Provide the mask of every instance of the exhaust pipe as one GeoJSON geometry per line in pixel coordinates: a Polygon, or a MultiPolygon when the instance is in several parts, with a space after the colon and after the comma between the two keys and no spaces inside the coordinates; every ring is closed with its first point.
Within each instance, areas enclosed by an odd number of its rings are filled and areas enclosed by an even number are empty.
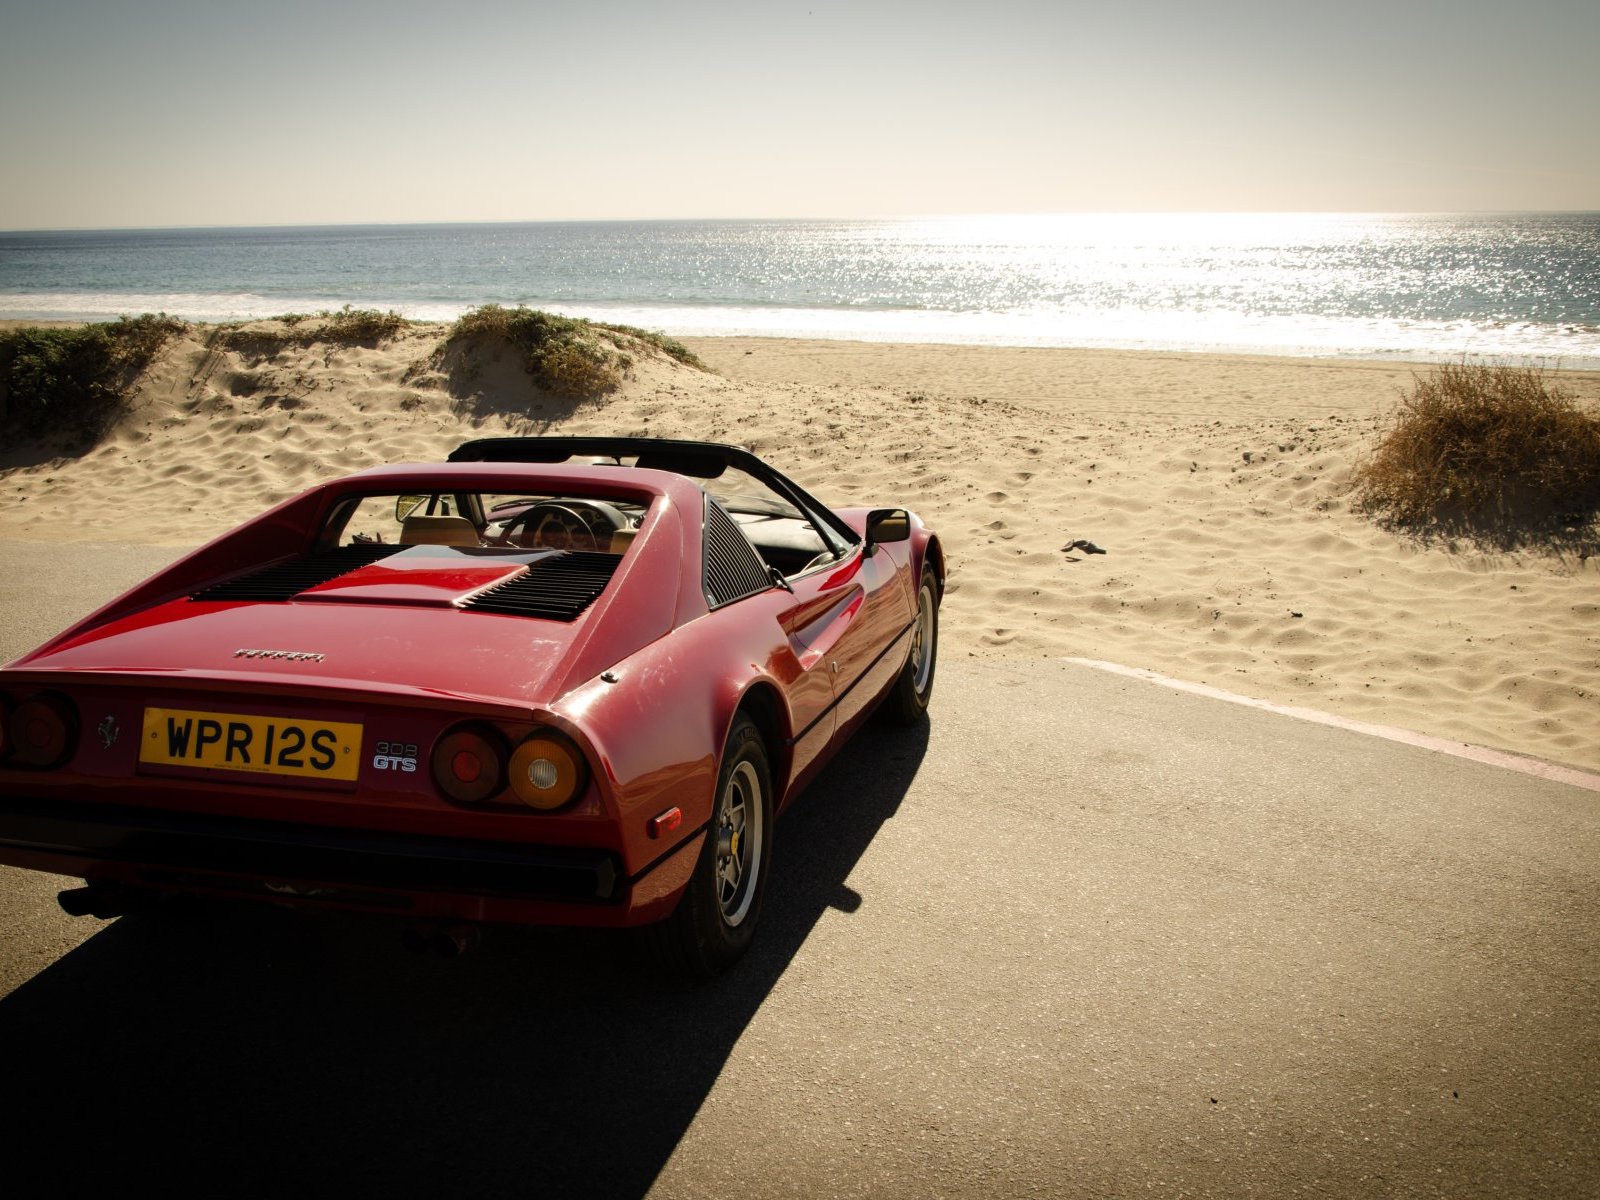
{"type": "Polygon", "coordinates": [[[434,934],[430,943],[435,953],[444,958],[452,959],[461,957],[476,947],[481,939],[481,930],[479,926],[470,924],[456,924],[440,928],[434,934]]]}
{"type": "Polygon", "coordinates": [[[89,884],[82,887],[64,890],[58,894],[58,904],[67,915],[76,917],[89,916],[99,919],[112,919],[146,909],[155,898],[131,889],[102,885],[89,884]]]}
{"type": "Polygon", "coordinates": [[[432,952],[442,958],[457,958],[474,948],[483,937],[483,929],[469,922],[459,922],[454,925],[405,925],[400,932],[400,944],[414,954],[428,954],[432,952]]]}
{"type": "Polygon", "coordinates": [[[434,930],[432,926],[422,925],[405,925],[400,932],[400,941],[403,948],[408,952],[419,955],[424,954],[429,950],[434,930]]]}
{"type": "Polygon", "coordinates": [[[443,958],[452,959],[461,957],[477,946],[481,938],[481,928],[473,923],[442,924],[410,924],[402,928],[400,935],[401,944],[407,951],[417,954],[432,952],[443,958]]]}
{"type": "Polygon", "coordinates": [[[400,932],[401,945],[409,952],[416,954],[434,953],[443,958],[452,959],[461,957],[481,943],[482,927],[471,923],[459,923],[444,925],[424,923],[404,926],[400,932]]]}

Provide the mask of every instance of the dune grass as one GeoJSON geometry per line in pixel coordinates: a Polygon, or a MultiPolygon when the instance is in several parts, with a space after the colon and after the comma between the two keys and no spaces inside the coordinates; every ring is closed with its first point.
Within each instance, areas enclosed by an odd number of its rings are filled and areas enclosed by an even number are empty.
{"type": "Polygon", "coordinates": [[[680,342],[662,333],[622,324],[594,323],[595,328],[610,334],[618,334],[642,343],[683,364],[709,373],[712,369],[680,342]]]}
{"type": "Polygon", "coordinates": [[[221,335],[223,344],[239,349],[257,352],[319,344],[376,346],[408,329],[413,322],[391,310],[354,309],[348,304],[339,310],[323,310],[316,314],[286,313],[271,319],[281,325],[282,329],[242,328],[236,326],[224,329],[221,335]]]}
{"type": "Polygon", "coordinates": [[[118,411],[135,380],[170,337],[186,328],[185,322],[162,313],[146,315],[64,328],[27,327],[0,334],[0,427],[8,437],[23,441],[56,436],[73,443],[98,439],[118,411]]]}
{"type": "Polygon", "coordinates": [[[1600,508],[1600,416],[1584,408],[1546,373],[1535,369],[1461,363],[1442,366],[1417,380],[1389,421],[1372,456],[1354,474],[1358,504],[1370,514],[1395,525],[1420,531],[1477,533],[1503,540],[1591,522],[1600,508]]]}
{"type": "Polygon", "coordinates": [[[467,312],[452,325],[439,349],[441,357],[450,350],[484,338],[504,340],[519,351],[528,370],[540,387],[554,394],[575,399],[591,399],[615,390],[633,365],[635,351],[656,351],[704,371],[707,367],[682,344],[663,335],[628,326],[593,322],[524,307],[510,308],[490,303],[467,312]]]}

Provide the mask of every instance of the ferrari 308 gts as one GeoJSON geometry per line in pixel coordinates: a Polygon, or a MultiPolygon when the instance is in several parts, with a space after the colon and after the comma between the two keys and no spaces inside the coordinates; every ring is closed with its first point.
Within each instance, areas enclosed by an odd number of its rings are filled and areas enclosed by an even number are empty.
{"type": "Polygon", "coordinates": [[[747,949],[762,908],[776,817],[873,710],[901,723],[923,720],[934,679],[944,560],[939,541],[905,508],[830,509],[747,450],[709,443],[623,438],[496,438],[465,443],[443,464],[382,467],[318,485],[198,549],[0,672],[0,862],[84,879],[60,898],[68,912],[113,916],[169,895],[240,897],[399,916],[414,935],[457,937],[485,922],[651,927],[670,962],[699,975],[726,968],[747,949]]]}

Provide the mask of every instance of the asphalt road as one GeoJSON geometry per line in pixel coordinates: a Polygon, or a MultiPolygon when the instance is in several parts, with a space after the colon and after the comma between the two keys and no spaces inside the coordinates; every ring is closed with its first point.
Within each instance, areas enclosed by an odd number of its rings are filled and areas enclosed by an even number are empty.
{"type": "MultiPolygon", "coordinates": [[[[0,868],[0,1135],[9,1179],[42,1172],[64,1192],[141,1180],[169,1191],[254,1195],[967,1196],[1593,1196],[1600,1192],[1600,797],[1588,791],[1060,663],[944,661],[926,734],[867,731],[779,826],[774,876],[758,947],[733,975],[705,988],[661,982],[618,936],[508,931],[457,963],[405,955],[384,925],[253,910],[96,922],[55,911],[56,879],[0,868]]],[[[10,657],[172,553],[133,548],[0,546],[0,655],[10,657]]]]}

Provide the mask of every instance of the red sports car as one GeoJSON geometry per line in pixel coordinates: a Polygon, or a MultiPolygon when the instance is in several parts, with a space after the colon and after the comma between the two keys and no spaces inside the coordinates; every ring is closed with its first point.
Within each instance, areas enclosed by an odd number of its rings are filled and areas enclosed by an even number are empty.
{"type": "Polygon", "coordinates": [[[412,935],[454,940],[483,922],[653,926],[664,952],[685,970],[704,975],[730,965],[749,945],[761,908],[776,817],[874,708],[903,723],[923,720],[933,683],[944,560],[938,539],[904,508],[831,510],[749,451],[710,443],[614,438],[495,438],[465,443],[443,464],[378,468],[319,485],[200,548],[0,672],[0,862],[85,879],[60,897],[68,912],[112,916],[172,893],[248,897],[400,916],[412,935]]]}

